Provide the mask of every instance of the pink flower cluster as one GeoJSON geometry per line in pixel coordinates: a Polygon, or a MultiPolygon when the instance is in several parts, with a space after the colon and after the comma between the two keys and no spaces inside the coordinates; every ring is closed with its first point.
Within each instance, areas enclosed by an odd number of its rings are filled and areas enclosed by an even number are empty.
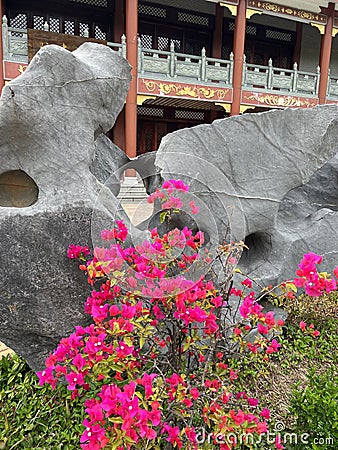
{"type": "MultiPolygon", "coordinates": [[[[175,197],[172,195],[176,190],[178,194],[187,193],[189,190],[189,186],[184,184],[182,180],[168,180],[163,183],[161,190],[157,188],[155,193],[151,194],[148,198],[148,203],[153,203],[157,198],[162,204],[162,210],[180,210],[184,205],[184,203],[180,197],[175,197]]],[[[198,214],[199,210],[198,206],[196,206],[194,200],[189,201],[190,212],[195,215],[198,214]]]]}
{"type": "Polygon", "coordinates": [[[314,326],[314,324],[307,325],[306,322],[302,321],[299,324],[301,331],[311,335],[315,337],[318,337],[320,334],[319,330],[316,330],[314,326]]]}
{"type": "Polygon", "coordinates": [[[78,259],[83,258],[88,255],[90,254],[90,250],[88,246],[85,246],[83,247],[79,245],[70,244],[68,249],[67,254],[68,258],[73,259],[78,259]]]}
{"type": "MultiPolygon", "coordinates": [[[[322,264],[322,256],[316,254],[312,252],[309,253],[305,254],[299,265],[299,269],[295,273],[299,276],[294,279],[295,286],[299,287],[304,288],[306,293],[310,296],[315,297],[321,296],[324,292],[329,293],[337,289],[336,279],[330,277],[325,273],[317,273],[317,264],[322,264]]],[[[334,272],[337,278],[338,267],[336,268],[334,272]]]]}
{"type": "Polygon", "coordinates": [[[104,241],[118,240],[122,242],[124,242],[126,239],[128,235],[128,230],[122,220],[116,220],[117,228],[113,228],[112,230],[104,230],[101,232],[101,236],[104,241]]]}
{"type": "MultiPolygon", "coordinates": [[[[243,291],[234,289],[231,289],[230,294],[244,298],[239,308],[239,312],[243,319],[246,319],[242,325],[238,326],[233,329],[235,340],[239,341],[240,344],[252,353],[258,355],[262,355],[262,351],[264,351],[266,356],[277,352],[281,346],[275,338],[269,341],[268,336],[271,331],[281,331],[281,329],[284,325],[284,321],[280,319],[276,321],[274,317],[274,312],[270,311],[266,313],[262,312],[263,308],[257,301],[253,291],[244,297],[243,291]],[[244,339],[246,333],[250,331],[255,325],[260,336],[254,343],[248,342],[244,339]]],[[[248,287],[253,285],[246,279],[242,284],[248,287]]]]}

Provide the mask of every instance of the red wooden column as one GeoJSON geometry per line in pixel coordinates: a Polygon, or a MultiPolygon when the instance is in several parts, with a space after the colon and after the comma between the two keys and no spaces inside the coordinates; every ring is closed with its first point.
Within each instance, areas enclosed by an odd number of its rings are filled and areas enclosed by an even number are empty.
{"type": "MultiPolygon", "coordinates": [[[[114,42],[121,43],[121,39],[122,35],[125,35],[125,0],[115,0],[114,26],[114,42]]],[[[116,120],[115,124],[113,128],[112,139],[115,144],[121,149],[125,151],[125,109],[123,108],[116,120]]]]}
{"type": "Polygon", "coordinates": [[[325,104],[326,98],[327,89],[328,81],[328,77],[330,62],[332,42],[332,32],[334,19],[335,9],[335,4],[331,2],[328,6],[327,13],[327,22],[324,35],[322,37],[321,43],[320,60],[319,64],[320,68],[320,74],[319,91],[318,95],[319,99],[319,104],[325,104]]]}
{"type": "Polygon", "coordinates": [[[3,48],[2,31],[2,27],[3,7],[3,2],[4,1],[0,0],[0,22],[1,20],[0,27],[0,93],[5,83],[4,82],[4,72],[3,53],[3,48]]]}
{"type": "Polygon", "coordinates": [[[132,73],[132,78],[129,91],[126,99],[125,112],[125,147],[126,152],[129,157],[135,157],[137,153],[137,68],[138,46],[138,0],[126,0],[126,34],[127,58],[132,68],[131,75],[132,73]]]}
{"type": "Polygon", "coordinates": [[[223,7],[219,4],[216,4],[215,17],[215,27],[213,35],[213,42],[212,57],[220,59],[222,54],[222,43],[223,23],[224,11],[223,7]]]}
{"type": "Polygon", "coordinates": [[[233,79],[233,98],[230,113],[231,116],[239,114],[240,110],[242,87],[243,62],[244,50],[245,39],[246,23],[246,0],[239,0],[235,22],[234,39],[234,56],[233,79]]]}

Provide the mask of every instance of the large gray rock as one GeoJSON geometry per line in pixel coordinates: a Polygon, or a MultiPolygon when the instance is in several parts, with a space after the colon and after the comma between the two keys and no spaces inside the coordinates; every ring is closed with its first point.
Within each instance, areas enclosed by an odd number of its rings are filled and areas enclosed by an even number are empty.
{"type": "Polygon", "coordinates": [[[56,345],[60,338],[72,332],[74,326],[89,323],[83,311],[84,302],[89,291],[86,287],[86,279],[79,271],[76,263],[67,259],[66,253],[69,243],[91,245],[91,235],[98,239],[99,227],[91,231],[91,219],[93,207],[97,225],[103,219],[112,224],[116,214],[120,215],[128,222],[111,191],[100,183],[90,169],[96,174],[105,162],[103,155],[106,151],[107,140],[101,136],[111,128],[124,103],[130,80],[130,68],[127,62],[106,46],[90,43],[86,43],[74,52],[70,52],[58,46],[45,46],[37,53],[24,73],[5,87],[0,100],[0,122],[3,131],[0,138],[0,231],[1,241],[0,256],[2,276],[0,282],[0,340],[24,357],[33,369],[39,369],[44,366],[44,358],[56,345]],[[95,148],[96,137],[100,141],[95,148]],[[39,193],[34,200],[34,192],[39,193]]]}
{"type": "Polygon", "coordinates": [[[241,258],[242,270],[265,283],[273,283],[291,277],[303,253],[311,250],[324,255],[326,259],[325,267],[330,270],[337,261],[338,249],[336,234],[338,224],[337,171],[338,107],[334,105],[305,109],[287,110],[245,115],[216,121],[210,125],[202,125],[192,128],[180,130],[163,138],[154,163],[164,179],[181,178],[190,183],[191,191],[204,211],[199,223],[200,229],[208,233],[214,245],[223,240],[230,224],[231,232],[227,239],[244,239],[250,248],[241,258]]]}

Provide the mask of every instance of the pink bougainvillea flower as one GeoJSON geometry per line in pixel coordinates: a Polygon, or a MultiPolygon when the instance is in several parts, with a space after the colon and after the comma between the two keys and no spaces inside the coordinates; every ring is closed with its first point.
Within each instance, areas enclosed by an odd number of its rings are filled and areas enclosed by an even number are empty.
{"type": "Polygon", "coordinates": [[[127,356],[132,354],[134,349],[134,346],[128,346],[124,341],[120,341],[119,344],[119,346],[114,350],[116,351],[116,355],[120,358],[124,358],[127,356]]]}
{"type": "Polygon", "coordinates": [[[85,246],[83,247],[79,245],[70,244],[68,249],[67,254],[68,258],[73,259],[77,259],[81,257],[81,256],[85,256],[90,254],[90,250],[88,246],[85,246]]]}
{"type": "Polygon", "coordinates": [[[145,398],[147,399],[151,396],[153,395],[153,389],[152,385],[153,379],[157,377],[157,376],[158,375],[153,373],[149,375],[146,373],[145,372],[140,380],[139,378],[139,384],[140,384],[144,387],[145,391],[145,398]]]}
{"type": "Polygon", "coordinates": [[[176,444],[179,449],[183,448],[182,447],[182,443],[178,436],[179,436],[180,432],[179,427],[177,426],[173,427],[166,423],[164,423],[163,426],[162,432],[164,432],[164,431],[168,434],[168,438],[166,438],[167,441],[173,444],[176,444]]]}
{"type": "Polygon", "coordinates": [[[198,389],[197,388],[193,388],[190,390],[190,394],[194,400],[197,400],[199,398],[200,394],[198,389]]]}
{"type": "Polygon", "coordinates": [[[184,192],[188,192],[189,190],[189,186],[184,184],[184,183],[182,180],[178,179],[174,180],[174,179],[165,181],[164,182],[162,185],[162,189],[172,192],[173,189],[184,192]]]}
{"type": "Polygon", "coordinates": [[[242,285],[247,287],[250,288],[252,287],[252,281],[249,279],[247,278],[241,282],[242,285]]]}
{"type": "Polygon", "coordinates": [[[266,353],[269,354],[275,353],[278,352],[278,351],[281,346],[281,344],[276,341],[278,340],[274,339],[270,342],[270,344],[266,350],[266,353]]]}
{"type": "Polygon", "coordinates": [[[168,200],[162,204],[162,210],[167,209],[181,209],[183,205],[183,203],[181,199],[176,197],[170,197],[169,200],[168,200]]]}
{"type": "Polygon", "coordinates": [[[195,205],[194,200],[192,200],[189,202],[190,210],[191,208],[191,213],[194,215],[198,214],[199,210],[199,208],[195,205]]]}
{"type": "Polygon", "coordinates": [[[105,241],[110,241],[114,239],[114,234],[113,230],[102,230],[101,233],[101,238],[105,241]]]}
{"type": "Polygon", "coordinates": [[[260,416],[268,420],[270,419],[270,410],[266,408],[263,408],[260,414],[260,416]]]}
{"type": "Polygon", "coordinates": [[[250,396],[247,400],[250,406],[257,406],[258,404],[258,400],[255,398],[251,398],[250,396]]]}
{"type": "Polygon", "coordinates": [[[66,380],[68,384],[67,389],[69,390],[73,390],[77,387],[75,386],[82,386],[84,383],[84,378],[82,373],[81,372],[77,373],[75,372],[71,372],[65,376],[66,380]]]}
{"type": "Polygon", "coordinates": [[[236,327],[233,329],[233,331],[236,336],[240,336],[242,333],[241,329],[240,329],[236,327]]]}
{"type": "Polygon", "coordinates": [[[268,334],[268,330],[269,331],[267,326],[265,326],[260,323],[258,323],[257,328],[258,332],[263,335],[268,334]]]}
{"type": "Polygon", "coordinates": [[[53,368],[49,367],[51,368],[47,368],[44,370],[36,373],[39,379],[39,383],[41,387],[44,383],[47,383],[51,385],[53,389],[55,388],[57,380],[54,377],[53,372],[53,368]]]}
{"type": "Polygon", "coordinates": [[[306,323],[303,321],[302,320],[299,324],[300,329],[303,331],[304,331],[306,327],[306,323]]]}
{"type": "Polygon", "coordinates": [[[285,448],[281,443],[281,436],[277,434],[275,440],[275,448],[281,450],[285,449],[285,448]]]}

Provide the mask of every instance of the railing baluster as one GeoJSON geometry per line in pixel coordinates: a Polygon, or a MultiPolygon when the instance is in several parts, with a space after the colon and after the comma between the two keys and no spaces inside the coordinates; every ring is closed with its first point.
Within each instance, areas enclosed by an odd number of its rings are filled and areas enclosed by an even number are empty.
{"type": "Polygon", "coordinates": [[[243,87],[247,86],[246,85],[246,69],[247,71],[246,62],[246,56],[244,53],[243,58],[243,66],[242,83],[243,87]]]}
{"type": "Polygon", "coordinates": [[[126,36],[123,34],[121,37],[121,43],[122,55],[125,59],[126,57],[127,52],[126,49],[126,36]]]}
{"type": "Polygon", "coordinates": [[[175,77],[175,48],[173,40],[170,45],[169,68],[169,73],[170,77],[175,77]]]}
{"type": "Polygon", "coordinates": [[[138,41],[138,72],[143,74],[144,73],[143,68],[143,52],[141,46],[141,40],[139,36],[138,41]]]}
{"type": "MultiPolygon", "coordinates": [[[[229,73],[228,85],[229,84],[231,84],[232,86],[233,74],[234,57],[234,56],[233,52],[231,52],[230,55],[229,73]]],[[[245,70],[243,66],[243,73],[244,71],[245,70]]]]}
{"type": "Polygon", "coordinates": [[[320,72],[320,68],[321,67],[317,66],[316,77],[315,90],[315,94],[318,95],[319,91],[319,85],[321,73],[320,72]]]}
{"type": "Polygon", "coordinates": [[[204,47],[202,49],[201,56],[202,54],[201,61],[201,70],[200,75],[201,81],[205,82],[206,80],[206,51],[204,47]]]}
{"type": "Polygon", "coordinates": [[[298,70],[298,66],[296,61],[293,66],[292,83],[292,92],[297,92],[297,88],[298,70]]]}
{"type": "Polygon", "coordinates": [[[8,59],[9,53],[9,44],[8,25],[8,20],[5,14],[2,18],[2,40],[4,59],[8,59]]]}
{"type": "Polygon", "coordinates": [[[268,62],[268,71],[267,88],[269,90],[271,90],[272,86],[273,70],[272,61],[271,57],[268,62]]]}

